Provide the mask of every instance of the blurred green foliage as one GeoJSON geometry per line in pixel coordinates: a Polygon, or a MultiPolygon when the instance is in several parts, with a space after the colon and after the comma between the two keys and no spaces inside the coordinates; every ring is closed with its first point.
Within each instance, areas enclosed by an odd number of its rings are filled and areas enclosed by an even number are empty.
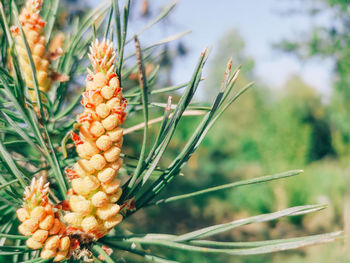
{"type": "Polygon", "coordinates": [[[350,125],[349,121],[350,115],[350,55],[350,47],[349,49],[350,40],[349,36],[350,32],[350,18],[349,14],[350,0],[320,0],[322,1],[309,0],[313,7],[309,12],[310,17],[317,21],[317,17],[326,17],[330,23],[320,25],[315,23],[310,32],[302,32],[307,33],[304,38],[298,39],[284,40],[275,46],[282,50],[293,54],[302,59],[307,59],[316,57],[329,60],[333,62],[333,90],[331,98],[327,108],[331,126],[334,131],[334,149],[341,155],[349,155],[350,143],[350,125]]]}
{"type": "MultiPolygon", "coordinates": [[[[143,218],[143,223],[139,224],[140,229],[146,229],[151,232],[169,231],[180,233],[207,225],[241,218],[250,215],[271,212],[291,206],[314,202],[329,203],[329,208],[317,215],[296,217],[274,224],[262,224],[221,236],[221,240],[254,240],[289,237],[295,234],[300,235],[342,229],[343,217],[344,171],[350,167],[344,159],[346,151],[338,151],[346,146],[342,140],[337,140],[338,131],[333,128],[333,112],[337,110],[332,103],[328,104],[324,103],[321,96],[315,88],[308,85],[298,76],[292,75],[282,89],[270,89],[264,83],[256,82],[256,86],[239,99],[222,117],[209,133],[197,152],[188,163],[183,176],[177,179],[176,188],[171,189],[173,194],[185,193],[204,188],[242,179],[246,179],[285,170],[303,168],[306,173],[282,182],[243,187],[237,190],[228,190],[223,192],[165,206],[173,211],[169,216],[162,207],[148,210],[147,215],[141,213],[137,221],[143,218]],[[164,218],[162,225],[152,219],[156,217],[164,218]]],[[[231,55],[236,66],[242,63],[242,73],[239,78],[239,87],[254,79],[254,60],[244,54],[244,41],[237,31],[233,31],[227,33],[220,42],[212,59],[207,81],[203,87],[205,99],[209,101],[217,90],[213,90],[221,80],[224,69],[222,59],[231,55]]],[[[321,259],[305,249],[306,253],[295,252],[270,256],[238,258],[232,262],[281,262],[282,257],[294,262],[328,262],[330,261],[316,261],[321,259]]],[[[172,254],[173,259],[183,262],[227,262],[228,258],[208,257],[204,259],[197,255],[165,251],[172,254]]],[[[187,137],[190,129],[196,121],[196,117],[188,117],[180,126],[177,135],[179,143],[187,137]]],[[[178,147],[176,142],[170,145],[175,156],[178,147]]]]}

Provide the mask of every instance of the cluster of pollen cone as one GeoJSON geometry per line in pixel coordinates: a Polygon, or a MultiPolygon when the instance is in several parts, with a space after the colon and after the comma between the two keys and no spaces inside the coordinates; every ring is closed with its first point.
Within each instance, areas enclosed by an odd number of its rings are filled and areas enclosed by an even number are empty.
{"type": "Polygon", "coordinates": [[[66,168],[66,174],[71,180],[72,190],[69,194],[69,203],[72,212],[65,215],[64,219],[69,225],[92,235],[96,238],[103,236],[112,228],[121,222],[123,216],[119,214],[120,206],[116,204],[122,193],[121,182],[116,176],[124,161],[119,158],[123,141],[123,129],[119,126],[124,122],[126,102],[122,95],[122,91],[119,85],[119,81],[114,69],[113,63],[116,56],[111,43],[105,40],[100,43],[96,40],[91,46],[89,56],[94,70],[89,72],[86,81],[86,90],[83,94],[82,103],[85,109],[78,117],[79,126],[79,135],[72,133],[78,155],[81,159],[76,162],[72,168],[66,168]]]}
{"type": "Polygon", "coordinates": [[[26,188],[24,195],[24,202],[23,206],[17,210],[17,216],[21,223],[18,228],[18,229],[21,234],[29,237],[26,242],[27,246],[32,249],[42,249],[40,256],[45,259],[54,258],[54,261],[60,261],[66,258],[70,250],[71,240],[66,234],[66,226],[61,221],[58,213],[54,207],[54,205],[49,202],[48,197],[49,184],[48,183],[44,185],[43,176],[39,180],[33,179],[32,184],[26,188]]]}
{"type": "MultiPolygon", "coordinates": [[[[51,88],[53,81],[58,80],[62,81],[65,79],[51,69],[51,60],[57,57],[56,54],[60,52],[60,46],[51,46],[50,49],[46,48],[45,29],[46,22],[41,17],[39,13],[42,6],[42,0],[28,0],[22,10],[19,16],[19,20],[28,44],[32,54],[32,58],[35,66],[39,90],[46,92],[51,88]]],[[[11,31],[16,45],[16,49],[18,53],[20,67],[21,67],[26,85],[30,88],[29,93],[31,100],[35,101],[34,82],[29,58],[26,49],[25,42],[20,33],[20,29],[16,26],[12,26],[11,31]]],[[[53,43],[57,43],[57,41],[53,41],[53,43]]]]}
{"type": "MultiPolygon", "coordinates": [[[[68,194],[63,206],[50,203],[48,194],[49,184],[44,184],[44,178],[33,179],[32,184],[25,189],[23,206],[17,210],[17,216],[21,223],[18,229],[21,234],[29,237],[25,244],[32,249],[41,249],[41,258],[59,261],[70,258],[80,246],[82,242],[88,243],[97,240],[105,235],[114,227],[122,221],[123,217],[120,213],[120,207],[117,203],[122,193],[121,186],[121,181],[117,178],[117,174],[123,163],[120,154],[123,141],[123,130],[120,126],[124,122],[126,101],[123,97],[118,77],[114,70],[114,62],[116,55],[111,42],[104,40],[100,42],[97,40],[91,44],[89,56],[93,70],[88,70],[88,75],[86,79],[86,90],[83,94],[82,103],[85,109],[78,117],[78,123],[75,127],[79,130],[78,134],[73,131],[72,138],[76,146],[76,150],[80,158],[73,166],[65,168],[65,173],[71,184],[68,194]]],[[[37,77],[41,91],[47,91],[52,83],[52,72],[43,34],[45,23],[38,14],[43,0],[28,0],[20,15],[20,20],[31,50],[37,73],[37,77]]],[[[31,75],[27,71],[29,66],[23,40],[15,29],[13,29],[17,48],[20,55],[20,65],[25,73],[27,86],[32,87],[33,83],[31,75]]]]}

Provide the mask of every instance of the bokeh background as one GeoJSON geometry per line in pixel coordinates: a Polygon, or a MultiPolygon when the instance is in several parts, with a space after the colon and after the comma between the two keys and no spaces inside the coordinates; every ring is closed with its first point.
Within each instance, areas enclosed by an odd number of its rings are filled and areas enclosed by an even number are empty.
{"type": "MultiPolygon", "coordinates": [[[[242,73],[238,83],[240,87],[252,81],[256,82],[254,88],[241,97],[220,119],[183,171],[184,175],[176,179],[176,184],[167,195],[185,193],[216,185],[294,169],[304,169],[304,173],[294,178],[217,193],[186,201],[143,210],[124,224],[136,233],[151,232],[175,233],[179,234],[209,225],[222,223],[249,216],[271,212],[291,206],[319,203],[328,203],[328,208],[323,211],[302,217],[295,217],[272,223],[251,225],[221,236],[220,240],[247,241],[300,236],[344,229],[346,233],[350,233],[350,193],[347,187],[349,183],[350,131],[350,17],[349,11],[350,1],[344,0],[223,0],[219,1],[199,0],[186,1],[182,0],[167,18],[140,38],[141,44],[147,45],[161,39],[189,29],[193,32],[159,49],[159,61],[163,78],[156,80],[159,86],[183,83],[189,79],[198,56],[204,47],[212,45],[212,52],[204,75],[205,79],[196,97],[197,101],[211,101],[219,86],[226,63],[231,56],[235,66],[242,65],[242,73]]],[[[341,241],[335,244],[322,245],[296,251],[249,257],[202,256],[195,253],[171,252],[163,250],[172,258],[181,262],[240,262],[244,263],[273,262],[295,263],[300,262],[349,262],[348,244],[341,241]]],[[[161,0],[133,0],[130,30],[136,32],[161,12],[162,8],[172,2],[161,0]]],[[[180,126],[174,141],[170,146],[176,156],[178,146],[188,135],[188,130],[197,119],[189,116],[180,126]]],[[[97,5],[96,1],[77,1],[70,12],[83,12],[87,7],[97,5]]],[[[131,145],[126,137],[126,152],[132,153],[138,150],[138,145],[131,145]]],[[[149,68],[155,67],[151,62],[149,68]]],[[[121,254],[120,262],[124,262],[121,254]]]]}

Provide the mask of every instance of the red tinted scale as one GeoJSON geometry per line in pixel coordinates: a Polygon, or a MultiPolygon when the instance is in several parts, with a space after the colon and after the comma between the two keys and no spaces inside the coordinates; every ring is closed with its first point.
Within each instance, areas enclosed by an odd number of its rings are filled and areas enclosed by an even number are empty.
{"type": "Polygon", "coordinates": [[[113,108],[113,110],[112,111],[118,115],[118,121],[119,119],[120,123],[123,123],[124,122],[127,114],[124,112],[127,104],[127,100],[124,98],[122,98],[121,105],[118,107],[113,108]]]}
{"type": "Polygon", "coordinates": [[[60,209],[58,210],[68,211],[70,210],[70,206],[68,201],[65,200],[61,202],[56,205],[55,204],[55,208],[60,209]]]}
{"type": "Polygon", "coordinates": [[[93,121],[93,117],[91,113],[85,113],[80,116],[78,121],[81,123],[86,121],[90,122],[93,121]]]}
{"type": "Polygon", "coordinates": [[[79,136],[74,132],[72,132],[72,138],[76,146],[77,145],[83,144],[83,142],[79,136]]]}
{"type": "Polygon", "coordinates": [[[71,169],[72,168],[67,168],[64,170],[65,174],[69,180],[71,180],[75,179],[79,177],[75,170],[71,169]]]}
{"type": "Polygon", "coordinates": [[[94,95],[99,94],[100,94],[100,90],[93,90],[89,91],[83,92],[82,97],[83,95],[82,104],[85,108],[95,108],[96,106],[96,102],[94,100],[94,95]]]}
{"type": "Polygon", "coordinates": [[[111,72],[108,76],[109,80],[113,78],[113,77],[117,77],[117,74],[115,72],[111,72]]]}

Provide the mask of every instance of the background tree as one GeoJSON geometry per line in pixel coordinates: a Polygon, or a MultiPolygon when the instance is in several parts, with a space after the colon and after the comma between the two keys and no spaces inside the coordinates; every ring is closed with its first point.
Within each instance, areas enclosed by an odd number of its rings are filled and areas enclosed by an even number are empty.
{"type": "MultiPolygon", "coordinates": [[[[334,137],[336,150],[342,155],[348,155],[349,147],[342,147],[343,144],[350,145],[350,127],[349,123],[350,115],[350,73],[350,42],[349,35],[350,31],[349,27],[350,23],[349,12],[350,1],[346,0],[326,0],[318,1],[310,0],[304,5],[310,7],[308,11],[309,16],[316,19],[319,17],[325,17],[332,22],[325,24],[315,24],[310,32],[302,32],[304,36],[299,39],[285,40],[275,46],[287,52],[294,54],[301,59],[307,59],[316,57],[333,61],[333,87],[332,96],[327,110],[335,133],[334,137]]],[[[296,12],[300,15],[306,13],[296,12]]]]}

